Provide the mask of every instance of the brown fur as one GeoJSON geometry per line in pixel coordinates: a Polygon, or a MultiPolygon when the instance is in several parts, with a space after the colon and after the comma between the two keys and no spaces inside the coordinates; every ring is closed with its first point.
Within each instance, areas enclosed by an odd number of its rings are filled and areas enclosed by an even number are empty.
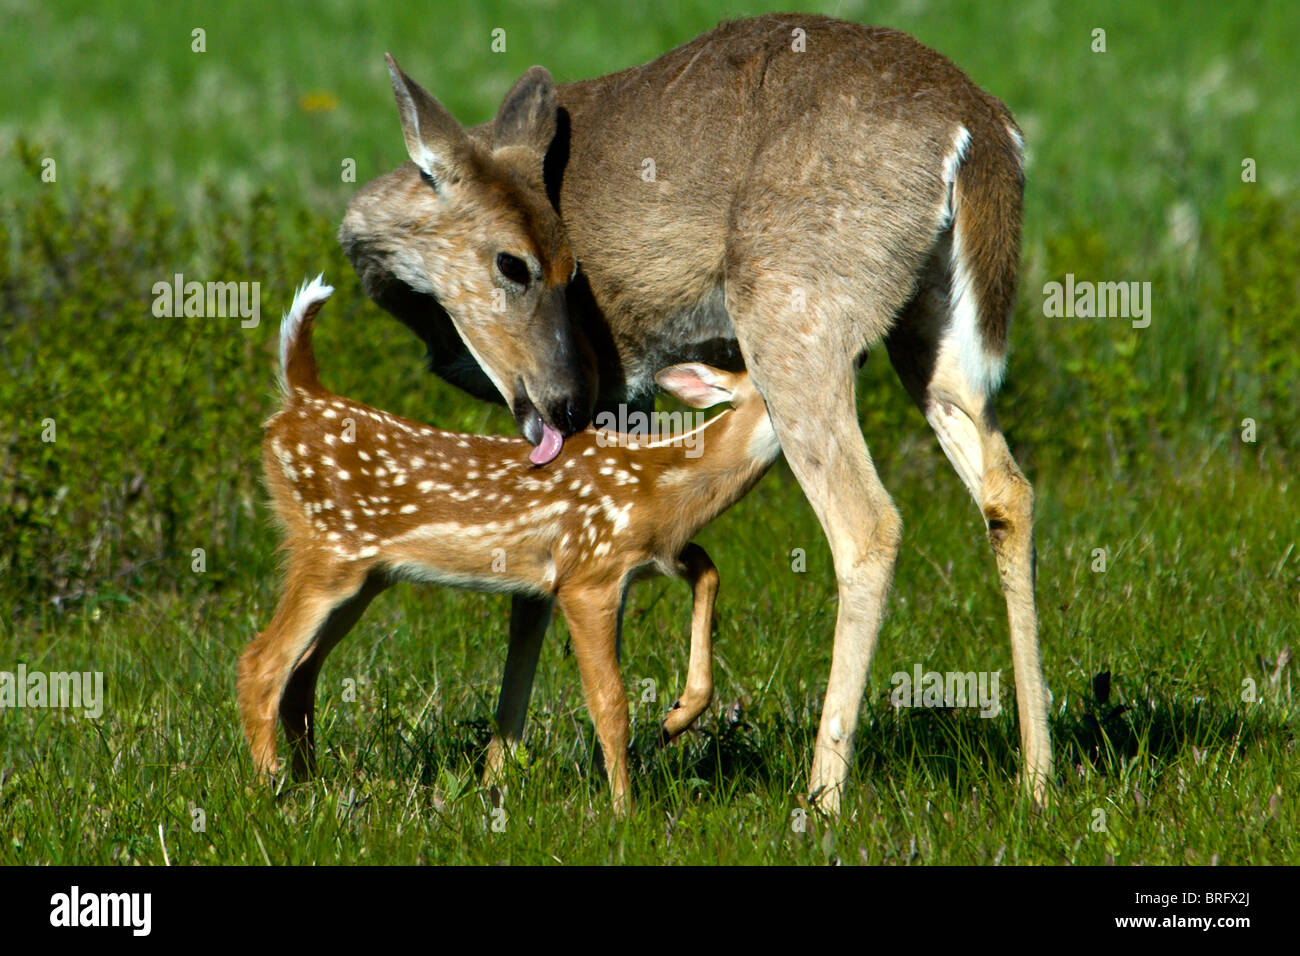
{"type": "MultiPolygon", "coordinates": [[[[982,512],[1011,516],[993,541],[1007,597],[1028,789],[1042,802],[1052,765],[1033,596],[1032,494],[998,431],[991,401],[1003,369],[1017,281],[1023,178],[1018,131],[1007,108],[940,55],[900,32],[794,12],[726,23],[643,66],[554,88],[555,117],[543,116],[547,78],[536,67],[515,87],[495,121],[450,138],[448,187],[424,190],[414,162],[370,183],[355,196],[339,236],[368,292],[432,344],[435,369],[482,396],[484,374],[498,381],[582,380],[585,398],[604,408],[648,394],[656,370],[674,362],[733,360],[747,368],[765,399],[787,458],[825,530],[834,558],[839,596],[834,655],[809,788],[822,807],[835,811],[851,763],[859,708],[892,576],[902,525],[857,428],[855,371],[865,349],[881,341],[982,512]],[[537,321],[568,329],[591,349],[595,365],[535,347],[535,324],[487,315],[469,248],[510,247],[520,231],[508,210],[551,199],[580,274],[563,288],[564,307],[537,321]],[[502,195],[489,168],[502,115],[523,116],[531,109],[539,135],[530,138],[545,181],[502,195]],[[482,358],[480,373],[453,359],[468,348],[482,358]],[[805,51],[794,50],[795,29],[804,31],[805,51]],[[654,162],[654,181],[643,179],[646,159],[654,162]]],[[[394,76],[399,100],[437,103],[403,74],[394,76]]],[[[426,146],[404,120],[409,155],[427,164],[426,146]]]]}

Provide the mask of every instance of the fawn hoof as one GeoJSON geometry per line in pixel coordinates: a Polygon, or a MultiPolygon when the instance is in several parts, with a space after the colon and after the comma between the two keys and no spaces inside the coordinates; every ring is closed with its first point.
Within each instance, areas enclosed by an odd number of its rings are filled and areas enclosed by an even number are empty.
{"type": "MultiPolygon", "coordinates": [[[[689,724],[679,726],[675,731],[670,725],[670,720],[666,717],[665,720],[661,723],[657,746],[663,747],[668,745],[686,730],[689,724]]],[[[669,717],[671,717],[672,713],[681,709],[682,705],[679,698],[671,706],[669,710],[669,717]]]]}

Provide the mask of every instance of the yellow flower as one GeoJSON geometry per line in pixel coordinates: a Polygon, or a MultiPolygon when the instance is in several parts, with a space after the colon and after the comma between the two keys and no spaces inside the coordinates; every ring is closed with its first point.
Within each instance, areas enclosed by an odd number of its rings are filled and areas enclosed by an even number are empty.
{"type": "Polygon", "coordinates": [[[332,93],[321,91],[316,91],[300,96],[299,105],[304,112],[311,113],[327,112],[336,109],[339,104],[337,97],[332,93]]]}

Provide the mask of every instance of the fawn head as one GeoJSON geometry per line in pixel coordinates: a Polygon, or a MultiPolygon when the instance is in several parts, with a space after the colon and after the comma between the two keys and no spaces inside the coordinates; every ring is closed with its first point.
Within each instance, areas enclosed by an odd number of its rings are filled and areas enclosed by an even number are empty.
{"type": "Polygon", "coordinates": [[[684,363],[664,368],[655,374],[655,380],[664,390],[688,406],[699,409],[706,409],[725,403],[737,409],[757,400],[759,410],[765,410],[762,400],[752,383],[747,371],[729,372],[701,363],[684,363]]]}
{"type": "Polygon", "coordinates": [[[545,68],[533,67],[508,91],[491,126],[468,133],[433,96],[409,78],[390,55],[388,65],[410,164],[367,185],[351,202],[339,236],[364,282],[368,275],[391,274],[416,292],[433,296],[446,312],[465,347],[511,409],[521,433],[534,447],[533,460],[540,465],[558,456],[564,437],[586,426],[594,403],[594,367],[584,341],[574,333],[566,307],[565,287],[578,270],[562,221],[547,196],[543,175],[544,158],[556,131],[557,105],[553,80],[545,68]]]}
{"type": "Polygon", "coordinates": [[[747,371],[729,372],[699,363],[685,363],[668,367],[657,372],[654,379],[663,389],[687,405],[699,409],[706,409],[721,404],[729,404],[733,416],[722,435],[722,447],[711,446],[720,459],[743,469],[747,463],[761,463],[764,470],[780,454],[780,443],[768,413],[766,404],[747,371]]]}

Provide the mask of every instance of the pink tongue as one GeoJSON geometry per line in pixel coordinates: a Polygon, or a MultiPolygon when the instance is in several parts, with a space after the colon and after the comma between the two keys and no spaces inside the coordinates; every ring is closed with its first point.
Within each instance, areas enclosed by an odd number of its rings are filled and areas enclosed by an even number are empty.
{"type": "Polygon", "coordinates": [[[557,458],[563,443],[563,439],[559,431],[543,421],[543,434],[541,440],[530,452],[529,459],[534,465],[544,465],[557,458]]]}

